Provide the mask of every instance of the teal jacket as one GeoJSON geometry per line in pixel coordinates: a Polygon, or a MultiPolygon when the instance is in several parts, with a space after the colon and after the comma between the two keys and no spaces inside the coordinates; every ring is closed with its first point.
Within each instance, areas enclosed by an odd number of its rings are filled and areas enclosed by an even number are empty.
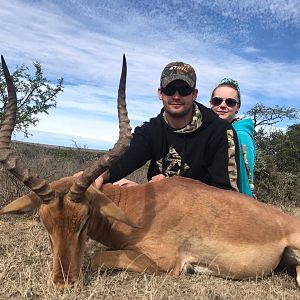
{"type": "Polygon", "coordinates": [[[254,132],[254,124],[252,119],[247,118],[247,119],[238,120],[233,122],[232,125],[235,130],[237,134],[239,146],[240,158],[240,192],[245,194],[253,198],[253,191],[252,193],[253,188],[254,176],[254,165],[256,153],[256,148],[253,134],[254,132]],[[246,150],[246,154],[243,150],[244,147],[246,150]]]}

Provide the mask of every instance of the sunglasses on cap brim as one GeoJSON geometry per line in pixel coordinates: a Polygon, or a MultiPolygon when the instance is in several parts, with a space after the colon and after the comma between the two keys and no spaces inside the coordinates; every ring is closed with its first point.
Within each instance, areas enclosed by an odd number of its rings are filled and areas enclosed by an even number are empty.
{"type": "Polygon", "coordinates": [[[238,103],[238,101],[236,99],[232,98],[228,98],[224,99],[220,97],[213,97],[210,102],[213,106],[217,106],[221,105],[223,101],[224,101],[227,106],[229,107],[233,107],[237,105],[238,103]]]}
{"type": "Polygon", "coordinates": [[[161,87],[161,92],[166,95],[169,96],[173,96],[178,90],[179,95],[182,96],[187,96],[191,94],[194,90],[194,88],[189,87],[191,86],[185,85],[180,87],[167,85],[165,88],[161,87]]]}

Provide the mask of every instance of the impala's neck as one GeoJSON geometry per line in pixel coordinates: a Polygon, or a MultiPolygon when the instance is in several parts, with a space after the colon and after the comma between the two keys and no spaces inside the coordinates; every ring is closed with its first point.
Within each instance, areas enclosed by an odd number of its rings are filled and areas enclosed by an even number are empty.
{"type": "Polygon", "coordinates": [[[125,188],[125,189],[118,185],[114,185],[109,183],[110,184],[104,184],[102,188],[102,192],[109,198],[118,206],[120,207],[120,203],[122,207],[122,201],[123,203],[125,199],[124,196],[124,192],[127,193],[127,188],[125,188]]]}
{"type": "MultiPolygon", "coordinates": [[[[154,197],[147,197],[144,195],[149,193],[148,189],[149,185],[142,185],[126,187],[122,187],[110,184],[105,184],[102,189],[102,192],[115,204],[119,207],[134,224],[144,227],[150,226],[151,222],[155,213],[155,204],[153,201],[154,197]]],[[[115,248],[118,245],[129,242],[130,243],[134,241],[128,241],[128,235],[132,236],[132,232],[135,228],[121,222],[113,220],[102,215],[99,211],[92,208],[92,216],[90,222],[88,235],[93,239],[98,241],[105,245],[115,248]]]]}
{"type": "MultiPolygon", "coordinates": [[[[115,225],[121,223],[107,217],[100,213],[98,206],[91,203],[91,215],[89,224],[88,235],[90,238],[99,242],[100,242],[106,246],[114,248],[115,240],[119,239],[118,235],[118,231],[114,228],[117,226],[115,225]]],[[[105,184],[102,189],[102,192],[113,202],[118,206],[124,207],[122,204],[125,199],[121,192],[120,186],[109,184],[105,184]]]]}
{"type": "Polygon", "coordinates": [[[159,204],[155,202],[155,197],[154,192],[153,185],[149,184],[144,184],[132,186],[122,186],[107,184],[103,186],[102,192],[112,201],[129,217],[138,224],[146,218],[152,216],[152,211],[156,209],[159,204]]]}
{"type": "Polygon", "coordinates": [[[104,216],[100,213],[98,209],[92,207],[91,210],[91,214],[89,223],[88,234],[89,237],[94,240],[100,242],[105,245],[109,247],[113,247],[112,246],[109,241],[110,241],[110,234],[113,221],[104,216]]]}

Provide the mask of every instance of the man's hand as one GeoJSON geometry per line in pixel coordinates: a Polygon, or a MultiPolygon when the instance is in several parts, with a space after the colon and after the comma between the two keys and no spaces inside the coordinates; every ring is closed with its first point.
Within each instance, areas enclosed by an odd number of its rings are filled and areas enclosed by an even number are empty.
{"type": "Polygon", "coordinates": [[[125,186],[132,186],[137,185],[139,184],[133,181],[131,181],[125,178],[124,178],[118,181],[113,183],[114,185],[125,186]]]}
{"type": "Polygon", "coordinates": [[[100,190],[103,184],[104,180],[105,173],[102,174],[98,177],[96,178],[94,182],[94,186],[99,190],[100,190]]]}
{"type": "Polygon", "coordinates": [[[80,171],[74,174],[73,173],[73,177],[79,177],[83,172],[84,171],[80,171]]]}
{"type": "Polygon", "coordinates": [[[153,176],[149,182],[152,182],[159,181],[166,178],[167,177],[162,174],[158,174],[158,175],[153,176]]]}
{"type": "MultiPolygon", "coordinates": [[[[98,176],[94,182],[94,186],[99,190],[100,190],[103,184],[105,173],[101,174],[99,177],[98,176]]],[[[72,175],[75,177],[79,177],[83,172],[84,171],[80,171],[74,174],[72,175]]]]}

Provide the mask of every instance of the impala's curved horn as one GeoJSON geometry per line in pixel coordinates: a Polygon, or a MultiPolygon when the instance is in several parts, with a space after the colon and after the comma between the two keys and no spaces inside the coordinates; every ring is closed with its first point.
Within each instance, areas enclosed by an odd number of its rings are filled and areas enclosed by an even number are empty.
{"type": "Polygon", "coordinates": [[[21,181],[41,198],[43,202],[48,202],[52,199],[54,195],[54,191],[50,187],[46,181],[41,179],[34,175],[30,175],[28,169],[25,165],[10,148],[11,138],[14,127],[15,126],[17,109],[17,102],[16,91],[11,77],[5,61],[1,54],[1,59],[2,67],[4,74],[7,86],[8,94],[8,98],[7,102],[5,106],[5,116],[1,126],[0,133],[0,161],[4,166],[4,167],[21,181]]]}
{"type": "Polygon", "coordinates": [[[112,149],[111,149],[98,160],[89,167],[83,171],[71,188],[68,194],[71,200],[76,202],[80,202],[82,197],[81,196],[95,179],[109,168],[113,162],[117,160],[128,148],[132,137],[131,132],[128,115],[126,107],[125,97],[127,69],[126,58],[123,54],[123,62],[121,75],[119,87],[118,92],[118,107],[119,129],[119,138],[117,142],[112,149]]]}

